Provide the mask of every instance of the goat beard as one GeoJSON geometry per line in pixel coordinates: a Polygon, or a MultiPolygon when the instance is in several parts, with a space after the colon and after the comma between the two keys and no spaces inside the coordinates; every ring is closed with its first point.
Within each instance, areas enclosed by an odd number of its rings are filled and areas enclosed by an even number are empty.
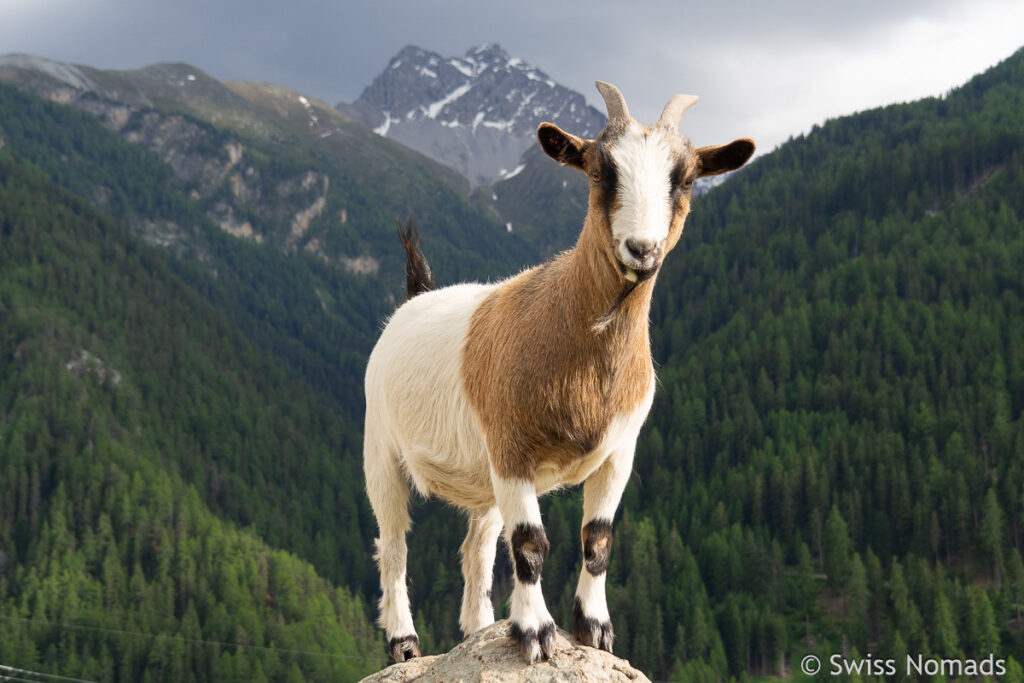
{"type": "Polygon", "coordinates": [[[633,281],[626,279],[615,302],[606,313],[597,320],[591,328],[596,333],[600,333],[604,331],[613,320],[628,296],[643,282],[654,276],[659,269],[656,267],[649,270],[638,273],[637,279],[633,281]]]}

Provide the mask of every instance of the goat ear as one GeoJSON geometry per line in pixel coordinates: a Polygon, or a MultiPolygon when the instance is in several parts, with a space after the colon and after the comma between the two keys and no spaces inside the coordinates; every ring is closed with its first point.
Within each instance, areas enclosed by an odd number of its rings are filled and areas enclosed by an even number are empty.
{"type": "Polygon", "coordinates": [[[545,122],[538,127],[537,133],[540,144],[546,153],[552,158],[562,164],[574,167],[582,170],[584,166],[584,160],[583,156],[587,142],[564,131],[554,124],[545,122]]]}
{"type": "Polygon", "coordinates": [[[701,177],[715,175],[735,170],[741,167],[748,161],[755,151],[755,145],[753,141],[743,137],[725,145],[699,147],[696,151],[701,161],[701,177]]]}

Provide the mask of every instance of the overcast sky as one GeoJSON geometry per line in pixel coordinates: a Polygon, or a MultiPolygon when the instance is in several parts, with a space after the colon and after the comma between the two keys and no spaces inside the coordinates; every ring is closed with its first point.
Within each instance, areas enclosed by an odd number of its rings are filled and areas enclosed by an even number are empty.
{"type": "Polygon", "coordinates": [[[759,2],[659,0],[638,2],[523,0],[500,3],[483,0],[332,0],[0,0],[0,54],[19,52],[104,68],[136,68],[158,62],[188,62],[221,79],[273,81],[329,102],[352,101],[403,45],[412,44],[450,56],[461,55],[471,46],[497,42],[511,54],[546,71],[554,80],[579,91],[602,110],[593,82],[596,78],[617,84],[626,96],[632,113],[643,122],[653,122],[670,95],[680,92],[700,95],[702,101],[687,113],[682,128],[695,144],[719,143],[741,136],[754,137],[763,153],[825,119],[878,105],[941,94],[1024,46],[1024,3],[1019,0],[866,0],[829,3],[822,0],[759,2]]]}

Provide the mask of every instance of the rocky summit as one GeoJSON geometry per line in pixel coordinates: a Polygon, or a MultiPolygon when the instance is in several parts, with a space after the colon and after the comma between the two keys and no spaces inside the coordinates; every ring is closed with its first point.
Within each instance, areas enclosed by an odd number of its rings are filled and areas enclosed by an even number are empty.
{"type": "Polygon", "coordinates": [[[462,57],[447,57],[410,45],[399,52],[353,104],[339,103],[338,108],[374,129],[378,134],[395,140],[461,172],[474,185],[487,185],[513,176],[523,169],[522,155],[534,142],[537,124],[549,120],[579,135],[595,135],[604,127],[605,115],[588,105],[581,94],[556,83],[541,70],[507,54],[500,46],[492,44],[471,49],[462,57]]]}
{"type": "Polygon", "coordinates": [[[509,636],[509,622],[505,619],[471,636],[444,655],[422,657],[393,665],[364,679],[361,683],[404,683],[415,680],[419,683],[442,683],[515,681],[524,682],[623,683],[628,682],[651,683],[647,677],[624,660],[604,651],[581,645],[567,633],[557,630],[555,652],[550,660],[531,665],[526,663],[509,636]]]}

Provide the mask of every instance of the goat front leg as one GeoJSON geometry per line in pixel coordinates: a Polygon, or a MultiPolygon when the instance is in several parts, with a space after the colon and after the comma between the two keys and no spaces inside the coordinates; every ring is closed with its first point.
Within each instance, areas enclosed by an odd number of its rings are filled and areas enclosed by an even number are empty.
{"type": "Polygon", "coordinates": [[[631,472],[634,449],[630,448],[626,452],[614,453],[584,482],[584,510],[581,534],[584,563],[579,579],[574,604],[574,636],[583,644],[611,652],[614,639],[606,598],[606,579],[612,540],[612,522],[631,472]]]}
{"type": "Polygon", "coordinates": [[[543,563],[550,547],[542,525],[535,486],[532,481],[521,479],[505,479],[492,472],[492,481],[499,510],[504,521],[505,535],[511,553],[515,577],[510,609],[511,635],[529,664],[551,657],[554,649],[556,627],[544,601],[540,585],[543,563]]]}

